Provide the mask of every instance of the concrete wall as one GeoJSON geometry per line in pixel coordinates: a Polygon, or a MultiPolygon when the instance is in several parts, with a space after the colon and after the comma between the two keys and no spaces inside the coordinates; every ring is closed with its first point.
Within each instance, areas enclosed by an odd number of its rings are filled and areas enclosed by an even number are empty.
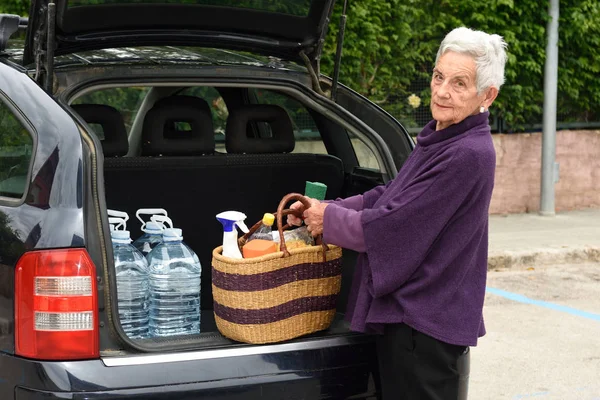
{"type": "MultiPolygon", "coordinates": [[[[494,134],[493,138],[497,156],[495,187],[490,207],[490,214],[535,212],[539,210],[540,196],[541,150],[542,133],[531,134],[494,134]]],[[[555,186],[555,203],[556,211],[562,211],[600,206],[600,131],[558,131],[556,141],[556,160],[560,165],[560,180],[555,186]]]]}
{"type": "MultiPolygon", "coordinates": [[[[539,211],[540,195],[541,149],[541,133],[529,134],[492,134],[497,156],[495,187],[490,207],[490,214],[502,214],[535,212],[539,211]]],[[[563,211],[593,207],[600,208],[600,131],[558,131],[557,135],[556,148],[556,160],[560,165],[560,180],[555,186],[555,201],[556,211],[563,211]]],[[[356,138],[353,143],[362,167],[380,168],[372,152],[356,138]]],[[[305,152],[326,153],[323,142],[297,142],[295,152],[305,152]]]]}

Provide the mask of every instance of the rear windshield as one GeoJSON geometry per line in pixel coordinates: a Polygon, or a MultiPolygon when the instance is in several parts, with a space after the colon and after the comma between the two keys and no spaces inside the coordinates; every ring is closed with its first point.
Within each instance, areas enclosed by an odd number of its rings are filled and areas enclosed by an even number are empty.
{"type": "Polygon", "coordinates": [[[253,9],[263,11],[273,12],[304,17],[308,16],[312,0],[68,0],[68,7],[91,5],[111,4],[193,4],[211,6],[218,6],[253,9]]]}

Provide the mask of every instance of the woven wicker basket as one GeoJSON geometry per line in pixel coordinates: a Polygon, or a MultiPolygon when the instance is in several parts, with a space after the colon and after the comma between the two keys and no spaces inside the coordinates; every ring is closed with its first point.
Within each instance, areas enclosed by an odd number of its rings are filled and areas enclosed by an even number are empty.
{"type": "MultiPolygon", "coordinates": [[[[283,217],[294,211],[282,209],[291,200],[300,200],[308,207],[310,202],[300,194],[291,193],[283,198],[276,213],[278,229],[280,233],[280,251],[259,257],[246,259],[234,259],[222,256],[222,246],[214,248],[212,263],[212,284],[215,320],[219,331],[225,336],[234,340],[253,344],[279,342],[326,329],[330,326],[336,311],[336,302],[341,286],[341,261],[342,251],[340,247],[320,243],[319,237],[315,246],[287,250],[283,233],[287,226],[283,226],[283,217]]],[[[260,221],[239,241],[242,246],[250,234],[260,226],[260,221]]]]}

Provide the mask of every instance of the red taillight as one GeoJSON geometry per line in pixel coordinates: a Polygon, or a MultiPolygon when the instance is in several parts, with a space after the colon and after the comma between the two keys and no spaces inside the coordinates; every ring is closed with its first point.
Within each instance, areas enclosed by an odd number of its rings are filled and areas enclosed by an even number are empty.
{"type": "Polygon", "coordinates": [[[98,317],[96,275],[95,267],[85,249],[59,249],[29,252],[22,256],[17,264],[15,278],[15,351],[18,355],[31,358],[49,360],[70,360],[99,358],[98,331],[98,317]]]}

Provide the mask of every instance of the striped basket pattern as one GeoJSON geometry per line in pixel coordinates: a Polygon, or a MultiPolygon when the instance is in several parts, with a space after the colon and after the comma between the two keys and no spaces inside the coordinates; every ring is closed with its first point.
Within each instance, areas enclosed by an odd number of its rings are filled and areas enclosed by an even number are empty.
{"type": "MultiPolygon", "coordinates": [[[[288,250],[282,240],[281,251],[259,257],[246,259],[234,259],[222,256],[222,246],[215,248],[212,255],[212,284],[215,320],[218,330],[225,336],[237,341],[257,344],[279,342],[326,329],[330,326],[336,311],[336,301],[341,287],[342,249],[332,245],[318,245],[288,250]]],[[[277,214],[278,226],[283,239],[282,217],[285,213],[281,209],[281,204],[277,214]]],[[[302,195],[293,194],[292,199],[302,195]]],[[[282,201],[288,199],[289,194],[282,201]]]]}

